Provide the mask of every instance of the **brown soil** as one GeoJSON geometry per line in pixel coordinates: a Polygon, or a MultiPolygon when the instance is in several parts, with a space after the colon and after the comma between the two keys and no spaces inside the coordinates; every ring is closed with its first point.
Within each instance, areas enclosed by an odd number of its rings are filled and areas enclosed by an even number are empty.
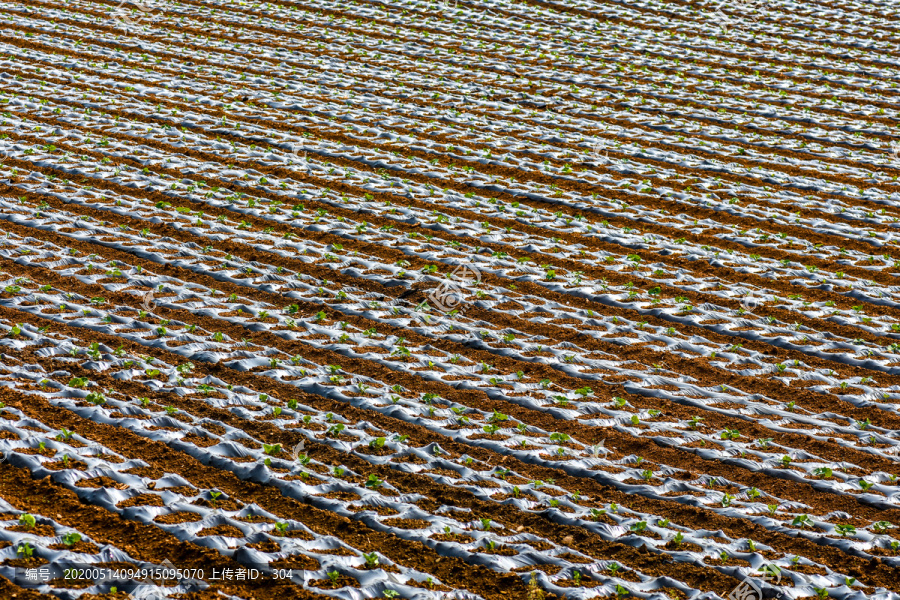
{"type": "Polygon", "coordinates": [[[161,515],[154,518],[155,522],[172,525],[189,522],[196,522],[202,520],[201,515],[191,512],[182,511],[161,515]]]}

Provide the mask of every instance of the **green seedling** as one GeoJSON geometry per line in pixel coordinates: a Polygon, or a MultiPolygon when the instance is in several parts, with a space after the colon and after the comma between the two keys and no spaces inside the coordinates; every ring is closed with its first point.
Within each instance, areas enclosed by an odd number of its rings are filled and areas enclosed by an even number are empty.
{"type": "Polygon", "coordinates": [[[814,474],[818,477],[822,479],[827,479],[832,477],[833,472],[831,468],[825,467],[822,467],[814,469],[814,474]]]}
{"type": "Polygon", "coordinates": [[[376,567],[379,563],[379,559],[377,553],[373,553],[375,552],[369,554],[363,553],[363,556],[365,560],[365,566],[370,569],[376,567]]]}
{"type": "Polygon", "coordinates": [[[89,402],[98,406],[105,404],[106,400],[103,394],[99,392],[92,392],[87,395],[85,399],[89,402]]]}
{"type": "Polygon", "coordinates": [[[803,515],[799,515],[792,520],[792,525],[800,527],[802,529],[807,526],[812,526],[813,523],[809,516],[805,514],[801,514],[803,515]]]}
{"type": "Polygon", "coordinates": [[[781,574],[781,569],[775,565],[767,564],[760,568],[759,571],[763,574],[770,577],[777,577],[781,574]]]}
{"type": "Polygon", "coordinates": [[[27,513],[20,516],[17,522],[22,526],[27,529],[33,529],[36,525],[36,518],[32,515],[27,513]]]}
{"type": "Polygon", "coordinates": [[[23,542],[17,549],[17,556],[23,559],[28,559],[32,558],[33,554],[33,549],[28,542],[23,542]]]}
{"type": "Polygon", "coordinates": [[[75,377],[70,380],[68,385],[71,387],[84,388],[89,382],[88,378],[82,377],[75,377]]]}
{"type": "Polygon", "coordinates": [[[739,438],[740,434],[738,430],[732,430],[726,429],[720,433],[720,439],[725,440],[735,440],[739,438]]]}
{"type": "Polygon", "coordinates": [[[264,453],[268,455],[273,456],[277,455],[283,450],[280,443],[275,444],[263,444],[264,453]]]}
{"type": "Polygon", "coordinates": [[[329,572],[327,574],[333,586],[334,587],[338,587],[338,581],[340,578],[340,574],[337,570],[329,572]]]}
{"type": "Polygon", "coordinates": [[[884,521],[880,521],[873,524],[873,529],[876,533],[880,533],[880,534],[884,533],[889,529],[894,527],[890,522],[884,521]]]}

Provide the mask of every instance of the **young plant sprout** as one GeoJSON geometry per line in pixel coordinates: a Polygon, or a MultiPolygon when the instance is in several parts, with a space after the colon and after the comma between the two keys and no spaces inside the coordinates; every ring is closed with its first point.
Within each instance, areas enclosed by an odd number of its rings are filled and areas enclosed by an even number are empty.
{"type": "Polygon", "coordinates": [[[27,529],[34,529],[36,525],[36,519],[32,514],[21,514],[18,520],[19,524],[23,527],[27,529]]]}
{"type": "Polygon", "coordinates": [[[64,534],[62,540],[65,545],[69,546],[73,546],[77,544],[82,538],[80,534],[76,532],[71,532],[64,534]]]}

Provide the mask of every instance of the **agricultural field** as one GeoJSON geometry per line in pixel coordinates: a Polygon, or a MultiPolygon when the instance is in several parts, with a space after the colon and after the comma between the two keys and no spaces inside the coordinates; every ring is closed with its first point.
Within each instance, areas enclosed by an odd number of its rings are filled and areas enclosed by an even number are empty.
{"type": "Polygon", "coordinates": [[[344,600],[781,599],[900,600],[900,88],[900,4],[885,1],[489,0],[0,0],[0,598],[80,600],[344,600]]]}

